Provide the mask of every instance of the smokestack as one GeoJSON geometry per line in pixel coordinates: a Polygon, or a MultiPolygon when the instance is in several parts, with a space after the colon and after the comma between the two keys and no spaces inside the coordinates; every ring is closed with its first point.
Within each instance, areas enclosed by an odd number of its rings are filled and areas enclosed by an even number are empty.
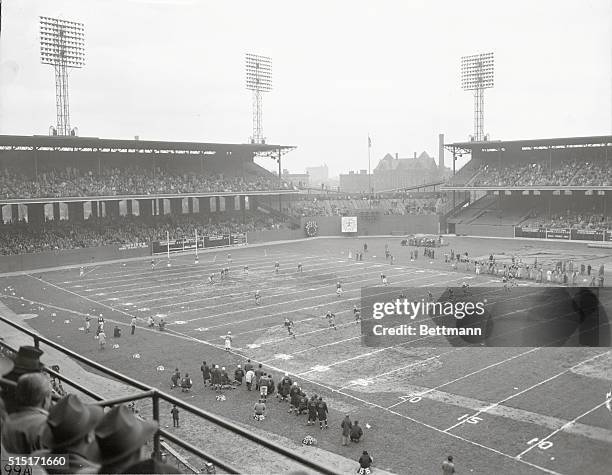
{"type": "Polygon", "coordinates": [[[395,159],[398,160],[398,154],[396,151],[395,155],[395,159]]]}
{"type": "Polygon", "coordinates": [[[414,159],[418,158],[417,157],[417,152],[414,152],[414,159]]]}
{"type": "Polygon", "coordinates": [[[444,134],[439,134],[439,168],[440,170],[444,170],[445,166],[444,153],[445,149],[444,148],[444,134]]]}

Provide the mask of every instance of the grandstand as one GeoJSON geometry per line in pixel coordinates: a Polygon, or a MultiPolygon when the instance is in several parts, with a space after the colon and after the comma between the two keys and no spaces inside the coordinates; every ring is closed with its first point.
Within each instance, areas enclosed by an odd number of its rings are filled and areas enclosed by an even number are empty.
{"type": "Polygon", "coordinates": [[[273,157],[281,165],[282,156],[296,147],[253,144],[242,145],[144,141],[52,136],[46,137],[0,136],[0,196],[2,253],[9,254],[113,244],[127,244],[159,240],[168,231],[176,238],[193,235],[196,227],[203,236],[205,224],[209,232],[218,231],[220,220],[225,231],[242,232],[271,228],[278,224],[279,216],[270,215],[267,204],[274,203],[277,208],[282,205],[282,197],[296,192],[293,188],[254,162],[255,157],[273,157]]]}
{"type": "Polygon", "coordinates": [[[387,2],[383,5],[256,3],[240,5],[145,0],[92,9],[86,2],[4,2],[0,115],[2,133],[39,133],[47,128],[53,105],[41,91],[51,77],[38,77],[33,22],[37,15],[73,16],[84,23],[41,17],[41,37],[55,36],[53,45],[42,41],[40,53],[55,66],[57,124],[45,135],[0,135],[0,474],[79,473],[402,474],[586,475],[610,472],[612,397],[612,136],[493,141],[484,127],[483,87],[493,84],[492,51],[461,70],[462,85],[475,90],[473,140],[447,143],[439,133],[437,161],[427,153],[386,154],[372,170],[371,159],[383,150],[423,150],[440,130],[467,138],[467,123],[456,119],[467,102],[449,86],[459,50],[492,44],[502,73],[486,114],[508,114],[486,124],[509,124],[498,136],[546,127],[563,135],[579,130],[608,132],[600,108],[607,89],[592,67],[602,65],[600,45],[609,44],[608,5],[521,5],[493,15],[489,4],[387,2]],[[201,140],[239,141],[250,118],[254,129],[249,144],[79,137],[79,131],[123,137],[207,137],[201,140]],[[12,468],[7,457],[63,455],[71,461],[67,469],[31,467],[12,468]],[[88,71],[73,78],[73,121],[69,121],[67,65],[84,59],[83,25],[87,25],[88,71]],[[266,131],[300,146],[273,144],[262,134],[262,94],[272,88],[272,56],[278,93],[270,97],[266,131]],[[270,51],[246,55],[248,98],[238,90],[242,52],[261,47],[270,51]],[[326,164],[301,174],[280,173],[288,161],[326,164]],[[50,34],[48,21],[67,26],[50,34]],[[456,171],[457,158],[470,156],[465,166],[456,171]]]}
{"type": "MultiPolygon", "coordinates": [[[[594,384],[603,392],[608,380],[601,374],[608,352],[568,348],[569,370],[556,353],[536,348],[493,349],[483,358],[478,348],[443,349],[431,341],[424,348],[407,341],[374,349],[369,346],[349,309],[358,304],[362,285],[387,292],[380,282],[381,271],[392,275],[393,283],[409,289],[470,283],[498,298],[500,275],[518,256],[521,285],[543,285],[534,272],[523,273],[532,265],[550,273],[550,285],[570,285],[558,262],[581,262],[597,270],[603,287],[610,255],[562,239],[608,239],[609,191],[604,172],[610,138],[601,139],[602,148],[548,142],[548,161],[524,159],[527,148],[499,164],[508,144],[485,153],[483,144],[450,144],[453,152],[472,150],[472,160],[440,191],[401,190],[370,195],[295,190],[253,162],[257,156],[279,159],[293,148],[270,145],[238,145],[5,136],[0,154],[3,221],[1,228],[0,326],[9,337],[0,345],[13,356],[20,345],[34,343],[49,352],[44,370],[87,401],[106,407],[130,402],[141,417],[161,424],[147,448],[156,460],[165,460],[187,474],[213,469],[230,473],[288,473],[305,469],[321,473],[352,472],[361,447],[340,448],[334,431],[346,413],[367,423],[364,445],[384,460],[375,469],[379,473],[407,471],[405,438],[388,438],[388,434],[410,434],[413,450],[422,456],[410,460],[409,467],[421,473],[432,473],[441,449],[450,443],[470,461],[471,471],[526,473],[556,471],[558,463],[541,458],[548,445],[528,445],[546,429],[559,447],[570,436],[598,468],[611,435],[588,418],[603,404],[586,398],[575,415],[562,400],[551,416],[546,397],[522,404],[519,395],[572,375],[578,379],[562,386],[563,396],[573,401],[582,396],[581,388],[594,384]],[[323,397],[330,408],[331,435],[304,424],[275,399],[269,400],[267,424],[250,418],[253,396],[239,385],[217,392],[202,384],[198,371],[202,359],[232,369],[250,360],[260,362],[277,383],[287,374],[307,393],[323,397]],[[559,244],[537,253],[519,241],[500,240],[483,248],[483,241],[460,237],[437,238],[436,258],[414,259],[415,246],[400,244],[407,239],[362,236],[419,234],[437,237],[440,223],[459,234],[524,235],[536,228],[536,238],[558,236],[559,244]],[[468,251],[477,267],[495,254],[496,265],[483,274],[449,268],[449,249],[468,251]],[[120,332],[110,336],[105,350],[85,331],[84,322],[99,315],[120,332]],[[173,367],[190,372],[195,383],[184,392],[166,390],[173,367]],[[344,233],[341,224],[344,217],[357,217],[358,237],[344,233]],[[182,429],[168,427],[169,411],[176,406],[182,411],[182,429]],[[297,339],[284,335],[281,322],[286,315],[295,320],[297,339]],[[230,352],[224,350],[220,337],[231,328],[236,341],[230,352]],[[531,385],[524,388],[521,367],[536,364],[531,385]],[[330,309],[337,315],[337,331],[330,331],[322,315],[330,309]],[[250,301],[257,288],[265,296],[262,306],[250,301]],[[364,243],[371,245],[364,261],[356,259],[364,243]],[[329,289],[339,281],[346,290],[341,297],[329,289]],[[488,427],[475,433],[470,428],[484,419],[488,427]],[[314,222],[319,239],[305,239],[314,222]],[[594,175],[602,175],[602,186],[592,186],[594,175]],[[582,161],[570,154],[575,147],[584,154],[582,161]],[[319,448],[301,444],[317,438],[319,448]],[[218,281],[220,268],[232,271],[218,281]],[[476,418],[462,425],[466,412],[476,418]],[[281,272],[272,271],[273,262],[280,262],[281,272]],[[296,263],[303,264],[305,271],[295,272],[296,263]],[[519,407],[503,404],[516,398],[519,407]],[[137,334],[129,335],[132,319],[137,334]],[[61,365],[62,374],[50,366],[61,365]]],[[[583,285],[596,286],[595,271],[583,271],[578,278],[583,285]]],[[[554,455],[578,473],[581,465],[556,451],[554,455]]],[[[541,142],[527,144],[541,154],[541,142]]],[[[530,311],[528,299],[520,307],[530,311]]]]}
{"type": "Polygon", "coordinates": [[[442,188],[453,193],[462,192],[470,194],[469,203],[462,203],[447,216],[447,229],[450,233],[514,237],[516,227],[561,228],[569,230],[605,231],[610,229],[612,210],[612,136],[596,136],[510,141],[475,142],[452,143],[445,146],[454,155],[469,155],[471,160],[442,188]]]}

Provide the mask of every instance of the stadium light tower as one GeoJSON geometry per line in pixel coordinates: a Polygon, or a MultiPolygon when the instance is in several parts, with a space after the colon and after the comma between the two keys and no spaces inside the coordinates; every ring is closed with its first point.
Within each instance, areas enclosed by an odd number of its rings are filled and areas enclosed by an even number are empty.
{"type": "Polygon", "coordinates": [[[64,136],[76,134],[76,129],[70,129],[68,81],[68,68],[83,68],[85,59],[84,36],[84,24],[76,22],[41,16],[40,21],[40,35],[41,63],[54,66],[55,73],[57,126],[55,133],[64,136]]]}
{"type": "Polygon", "coordinates": [[[268,57],[247,53],[246,56],[246,89],[253,91],[253,134],[250,140],[252,143],[265,144],[265,138],[263,135],[262,112],[262,93],[272,91],[272,60],[268,57]]]}
{"type": "Polygon", "coordinates": [[[494,83],[494,55],[492,52],[461,57],[461,83],[463,89],[473,91],[474,97],[474,141],[482,141],[484,137],[484,89],[493,87],[494,83]]]}

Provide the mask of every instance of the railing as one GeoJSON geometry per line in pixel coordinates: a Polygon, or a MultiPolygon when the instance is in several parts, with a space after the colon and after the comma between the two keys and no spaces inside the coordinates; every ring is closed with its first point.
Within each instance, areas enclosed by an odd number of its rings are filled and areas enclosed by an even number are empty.
{"type": "MultiPolygon", "coordinates": [[[[107,376],[127,384],[131,387],[140,391],[139,393],[108,400],[91,390],[77,383],[60,373],[49,368],[43,368],[51,376],[67,384],[90,397],[102,406],[110,406],[140,400],[151,399],[153,411],[153,419],[159,423],[160,417],[159,406],[161,401],[171,404],[193,415],[201,418],[272,451],[304,466],[324,474],[338,474],[334,470],[319,464],[288,449],[246,430],[232,422],[207,411],[203,410],[139,381],[89,359],[30,330],[0,315],[0,321],[31,337],[35,347],[39,348],[41,343],[57,350],[69,357],[107,376]]],[[[153,443],[153,458],[161,458],[160,442],[162,438],[175,444],[190,453],[213,464],[228,473],[236,474],[241,472],[230,463],[202,450],[179,437],[159,427],[154,436],[153,443]]],[[[0,339],[0,348],[16,351],[0,339]]]]}

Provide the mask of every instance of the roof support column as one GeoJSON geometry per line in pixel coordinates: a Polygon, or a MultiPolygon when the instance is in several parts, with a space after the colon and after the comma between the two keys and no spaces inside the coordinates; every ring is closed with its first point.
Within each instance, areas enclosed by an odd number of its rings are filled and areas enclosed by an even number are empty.
{"type": "MultiPolygon", "coordinates": [[[[279,186],[279,190],[282,189],[282,184],[281,163],[281,150],[279,147],[278,152],[278,168],[279,186]]],[[[279,194],[279,212],[282,212],[282,196],[283,195],[279,194]]]]}
{"type": "MultiPolygon", "coordinates": [[[[60,203],[58,202],[54,202],[53,204],[52,202],[53,215],[53,219],[54,221],[58,221],[61,219],[60,214],[60,203]]],[[[93,212],[93,202],[92,204],[92,214],[93,212]]]]}
{"type": "Polygon", "coordinates": [[[31,225],[37,226],[41,226],[45,223],[44,208],[44,203],[31,203],[26,205],[27,208],[28,222],[31,225]]]}
{"type": "MultiPolygon", "coordinates": [[[[84,202],[78,202],[72,201],[67,203],[68,207],[68,217],[70,221],[74,221],[79,222],[84,220],[84,202]]],[[[117,204],[117,211],[118,209],[118,201],[117,204]]]]}

